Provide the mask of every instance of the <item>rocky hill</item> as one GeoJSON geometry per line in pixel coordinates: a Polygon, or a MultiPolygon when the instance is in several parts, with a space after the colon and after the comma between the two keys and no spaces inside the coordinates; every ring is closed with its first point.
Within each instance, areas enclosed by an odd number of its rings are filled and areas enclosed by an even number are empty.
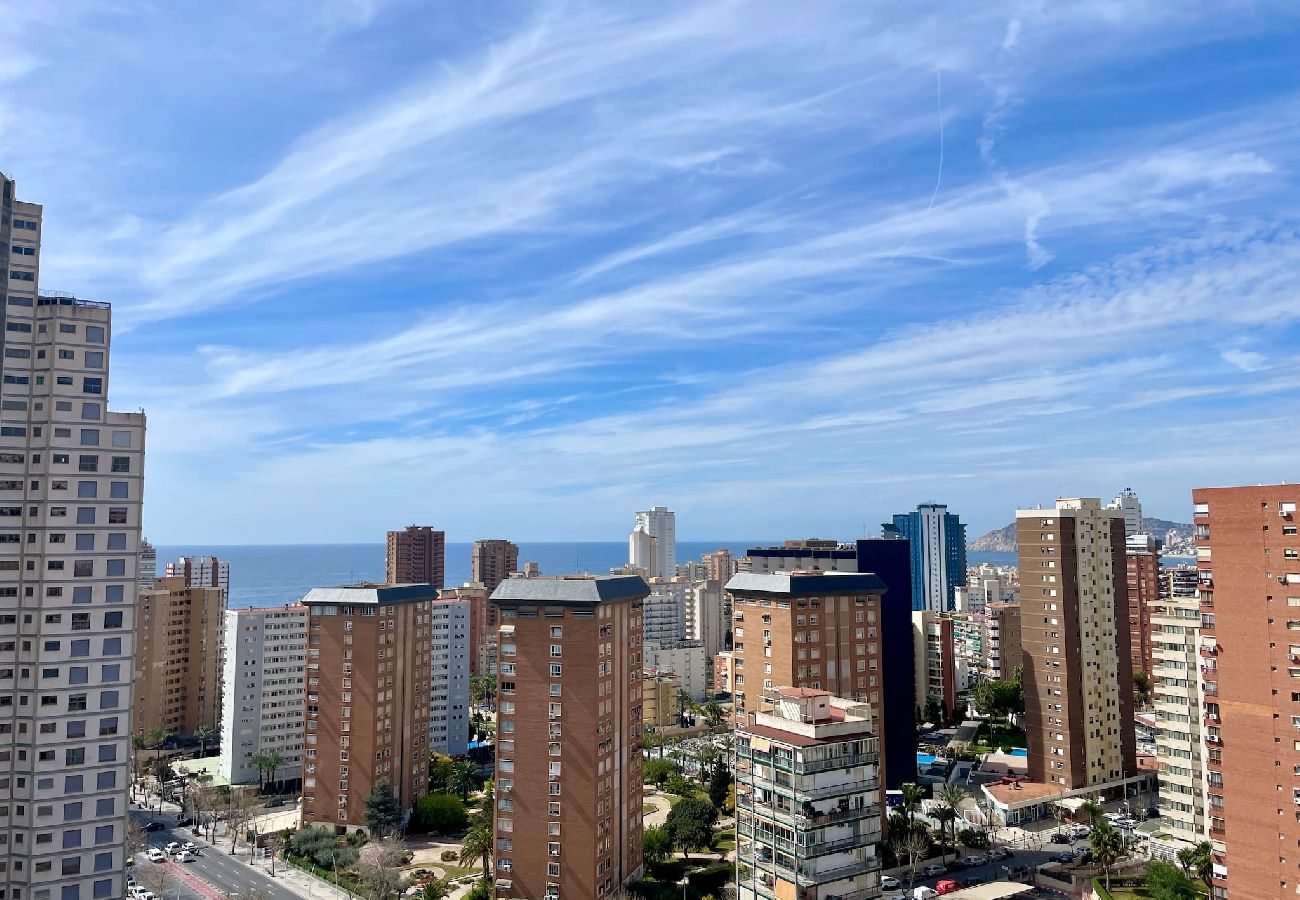
{"type": "MultiPolygon", "coordinates": [[[[1143,524],[1145,530],[1164,541],[1164,554],[1169,555],[1189,556],[1195,554],[1192,524],[1175,522],[1156,518],[1144,517],[1143,524]]],[[[1015,533],[1015,522],[1005,527],[989,532],[968,543],[968,550],[975,551],[1010,552],[1016,550],[1015,533]]]]}

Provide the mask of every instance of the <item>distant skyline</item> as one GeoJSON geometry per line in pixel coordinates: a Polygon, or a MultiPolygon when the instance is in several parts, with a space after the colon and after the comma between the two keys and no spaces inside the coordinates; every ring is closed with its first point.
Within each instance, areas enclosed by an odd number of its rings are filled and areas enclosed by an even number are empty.
{"type": "Polygon", "coordinates": [[[928,500],[946,503],[977,536],[1061,495],[1109,498],[1132,484],[1149,516],[1189,522],[1193,487],[1295,480],[1300,449],[1300,237],[1295,53],[1300,9],[1282,0],[1172,4],[1147,0],[954,2],[927,16],[903,2],[786,5],[717,0],[652,4],[575,2],[434,4],[405,0],[89,4],[53,1],[10,8],[0,20],[0,168],[17,180],[20,199],[45,204],[41,287],[114,303],[112,391],[116,407],[149,412],[144,533],[164,544],[371,543],[410,523],[435,524],[457,540],[625,540],[634,511],[662,503],[675,511],[682,539],[739,532],[852,538],[928,500]]]}

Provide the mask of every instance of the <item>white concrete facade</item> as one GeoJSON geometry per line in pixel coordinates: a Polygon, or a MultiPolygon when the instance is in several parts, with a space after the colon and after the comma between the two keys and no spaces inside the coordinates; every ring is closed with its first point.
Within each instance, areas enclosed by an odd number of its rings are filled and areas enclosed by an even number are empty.
{"type": "Polygon", "coordinates": [[[272,776],[278,781],[302,777],[305,666],[307,646],[307,607],[294,604],[284,607],[226,610],[223,631],[224,662],[220,770],[222,777],[234,784],[258,783],[261,775],[253,759],[259,753],[278,752],[284,763],[272,776]]]}
{"type": "Polygon", "coordinates": [[[224,605],[229,605],[230,565],[228,561],[221,560],[214,556],[201,557],[183,557],[176,561],[167,563],[165,573],[167,577],[186,577],[188,586],[217,587],[222,591],[224,605]]]}
{"type": "Polygon", "coordinates": [[[1124,518],[1126,537],[1131,537],[1144,532],[1142,524],[1143,514],[1142,504],[1136,493],[1130,488],[1125,488],[1106,508],[1113,510],[1118,510],[1124,518]]]}
{"type": "Polygon", "coordinates": [[[453,599],[438,599],[431,605],[432,639],[430,696],[430,750],[453,756],[463,755],[467,752],[469,733],[470,624],[471,606],[469,600],[453,599]]]}
{"type": "Polygon", "coordinates": [[[654,539],[653,559],[653,567],[648,569],[648,576],[669,579],[676,575],[676,555],[675,514],[666,507],[656,506],[649,510],[637,512],[635,516],[634,531],[641,530],[654,539]]]}
{"type": "Polygon", "coordinates": [[[5,799],[0,895],[21,900],[88,900],[124,897],[133,643],[145,445],[145,416],[107,411],[111,322],[108,304],[37,294],[42,208],[16,200],[14,183],[0,174],[0,243],[8,258],[8,278],[0,278],[0,314],[4,317],[0,417],[0,652],[0,794],[5,799]]]}
{"type": "Polygon", "coordinates": [[[643,629],[645,642],[663,645],[673,644],[685,639],[684,585],[654,584],[651,593],[643,603],[643,629]]]}
{"type": "Polygon", "coordinates": [[[1199,656],[1201,604],[1197,596],[1174,596],[1158,600],[1152,610],[1152,691],[1158,726],[1156,734],[1157,758],[1160,762],[1159,783],[1159,804],[1162,815],[1162,828],[1181,841],[1193,843],[1209,839],[1209,817],[1207,813],[1205,745],[1203,741],[1203,696],[1217,696],[1217,667],[1214,658],[1199,656]]]}
{"type": "Polygon", "coordinates": [[[643,646],[643,664],[645,668],[676,675],[682,688],[693,700],[702,702],[708,699],[708,668],[710,663],[702,644],[697,641],[681,641],[673,644],[661,645],[646,641],[643,646]]]}
{"type": "Polygon", "coordinates": [[[728,622],[723,602],[721,585],[718,581],[704,580],[686,584],[684,592],[685,636],[688,640],[699,641],[703,646],[707,657],[713,657],[723,650],[728,622]]]}
{"type": "Polygon", "coordinates": [[[139,592],[147,591],[153,589],[153,583],[157,576],[157,556],[156,549],[146,540],[142,539],[140,545],[137,581],[137,588],[139,592]]]}

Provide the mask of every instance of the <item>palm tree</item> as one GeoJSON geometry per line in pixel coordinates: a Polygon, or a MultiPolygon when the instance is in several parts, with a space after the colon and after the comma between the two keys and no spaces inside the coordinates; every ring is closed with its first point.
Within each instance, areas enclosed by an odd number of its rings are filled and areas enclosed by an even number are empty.
{"type": "Polygon", "coordinates": [[[475,825],[466,834],[462,842],[459,863],[467,867],[472,867],[477,861],[482,864],[484,880],[489,877],[489,867],[491,863],[493,850],[493,831],[491,827],[485,827],[481,825],[475,825]]]}
{"type": "Polygon", "coordinates": [[[1109,891],[1109,878],[1110,868],[1126,855],[1123,836],[1104,819],[1093,826],[1090,836],[1090,845],[1094,861],[1103,867],[1105,879],[1105,888],[1109,891]]]}
{"type": "Polygon", "coordinates": [[[453,766],[447,781],[448,790],[460,794],[462,801],[466,801],[470,792],[479,788],[480,780],[476,766],[468,760],[457,760],[453,766]]]}
{"type": "Polygon", "coordinates": [[[694,702],[685,690],[679,688],[676,696],[679,718],[679,722],[684,722],[685,712],[695,706],[694,702]]]}
{"type": "Polygon", "coordinates": [[[920,806],[922,798],[922,791],[919,785],[912,783],[904,783],[901,787],[902,809],[908,831],[912,830],[915,814],[920,806]]]}
{"type": "Polygon", "coordinates": [[[956,821],[960,816],[960,806],[969,796],[968,792],[958,784],[948,783],[943,786],[939,793],[939,798],[942,803],[953,812],[953,843],[956,847],[956,821]]]}
{"type": "Polygon", "coordinates": [[[942,806],[935,810],[931,815],[939,822],[941,853],[943,862],[946,863],[948,823],[955,821],[957,813],[953,808],[946,806],[942,806]]]}
{"type": "Polygon", "coordinates": [[[661,732],[655,731],[650,731],[645,734],[643,741],[643,746],[648,749],[658,748],[658,758],[663,759],[663,749],[666,742],[665,736],[661,732]]]}
{"type": "Polygon", "coordinates": [[[147,742],[145,736],[137,733],[131,736],[132,754],[131,758],[133,771],[132,776],[132,794],[135,794],[142,776],[141,756],[147,748],[147,742]]]}
{"type": "Polygon", "coordinates": [[[721,724],[725,716],[725,712],[722,706],[715,700],[710,700],[703,708],[703,713],[710,728],[716,728],[721,724]]]}
{"type": "Polygon", "coordinates": [[[217,734],[218,730],[205,725],[200,725],[194,731],[194,737],[199,740],[200,748],[199,758],[206,756],[206,752],[208,745],[217,734]]]}
{"type": "Polygon", "coordinates": [[[1193,847],[1183,849],[1177,852],[1177,861],[1187,875],[1201,879],[1209,888],[1213,870],[1212,847],[1210,841],[1202,841],[1193,847]]]}
{"type": "Polygon", "coordinates": [[[1077,817],[1085,824],[1091,825],[1102,817],[1103,813],[1102,807],[1096,802],[1092,800],[1088,800],[1081,804],[1076,812],[1077,817]]]}
{"type": "Polygon", "coordinates": [[[273,779],[274,773],[285,761],[277,749],[258,753],[253,755],[252,762],[259,770],[259,792],[264,792],[273,779]]]}

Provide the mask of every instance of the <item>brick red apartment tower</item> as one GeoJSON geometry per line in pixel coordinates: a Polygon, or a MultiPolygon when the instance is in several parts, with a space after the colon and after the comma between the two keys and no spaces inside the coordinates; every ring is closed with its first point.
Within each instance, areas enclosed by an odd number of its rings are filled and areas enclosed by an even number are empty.
{"type": "Polygon", "coordinates": [[[444,585],[445,561],[445,532],[436,530],[429,526],[412,525],[401,531],[391,531],[387,532],[386,579],[387,584],[428,584],[440,591],[444,585]]]}
{"type": "Polygon", "coordinates": [[[1206,781],[1210,834],[1215,850],[1214,896],[1237,900],[1294,897],[1300,887],[1300,512],[1300,485],[1196,489],[1193,494],[1202,623],[1199,654],[1203,664],[1217,669],[1217,692],[1205,696],[1206,781]]]}
{"type": "Polygon", "coordinates": [[[1127,538],[1126,547],[1127,581],[1129,610],[1130,648],[1131,666],[1134,671],[1142,671],[1149,676],[1153,667],[1152,646],[1152,603],[1160,599],[1161,579],[1159,543],[1149,535],[1134,535],[1127,538]]]}
{"type": "Polygon", "coordinates": [[[506,579],[490,598],[498,613],[498,714],[495,798],[495,895],[499,898],[608,898],[642,874],[642,603],[651,590],[640,576],[506,579]]]}

